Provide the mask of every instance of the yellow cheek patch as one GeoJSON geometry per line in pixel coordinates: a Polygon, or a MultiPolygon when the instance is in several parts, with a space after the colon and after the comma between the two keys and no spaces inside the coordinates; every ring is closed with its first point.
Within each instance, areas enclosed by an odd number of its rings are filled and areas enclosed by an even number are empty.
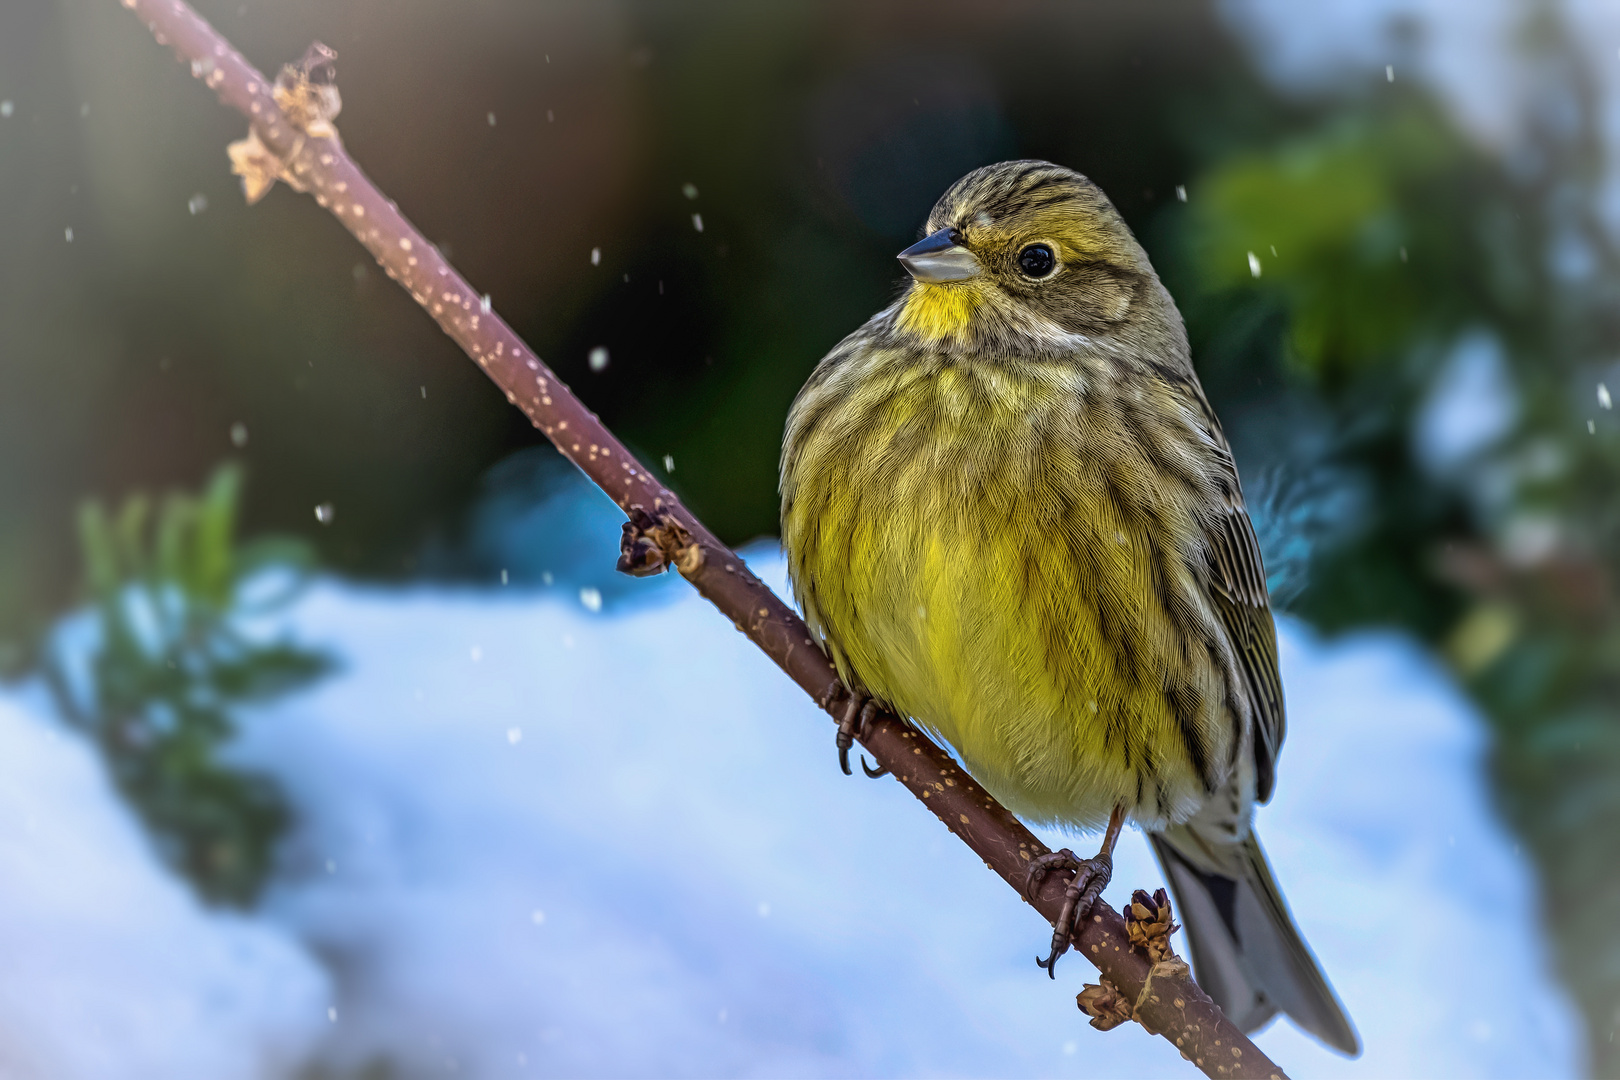
{"type": "Polygon", "coordinates": [[[898,328],[928,340],[937,340],[964,333],[980,300],[977,290],[968,286],[918,283],[911,291],[899,314],[897,322],[898,328]]]}

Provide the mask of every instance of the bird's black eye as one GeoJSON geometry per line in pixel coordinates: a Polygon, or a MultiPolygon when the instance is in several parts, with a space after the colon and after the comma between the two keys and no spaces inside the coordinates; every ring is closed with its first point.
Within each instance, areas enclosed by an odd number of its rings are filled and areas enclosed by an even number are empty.
{"type": "Polygon", "coordinates": [[[1025,248],[1019,253],[1018,262],[1021,271],[1027,276],[1033,278],[1041,278],[1050,274],[1055,264],[1055,257],[1050,247],[1044,244],[1034,244],[1025,248]]]}

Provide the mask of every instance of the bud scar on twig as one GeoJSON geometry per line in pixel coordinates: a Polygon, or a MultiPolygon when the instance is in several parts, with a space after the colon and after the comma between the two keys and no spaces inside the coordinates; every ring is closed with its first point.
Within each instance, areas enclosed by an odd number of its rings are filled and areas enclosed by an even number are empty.
{"type": "MultiPolygon", "coordinates": [[[[1135,891],[1125,913],[1127,936],[1134,950],[1144,955],[1153,965],[1141,991],[1134,1002],[1122,994],[1105,976],[1099,984],[1087,984],[1076,998],[1079,1009],[1090,1017],[1091,1026],[1103,1032],[1135,1018],[1152,1032],[1138,1011],[1145,1005],[1160,1003],[1155,988],[1156,979],[1180,979],[1189,976],[1188,965],[1173,953],[1170,937],[1180,927],[1173,920],[1172,908],[1167,892],[1161,888],[1150,894],[1140,889],[1135,891]]],[[[1177,1000],[1171,1004],[1182,1007],[1183,1003],[1177,1000]]]]}
{"type": "Polygon", "coordinates": [[[616,567],[620,572],[639,577],[655,576],[673,565],[685,576],[689,577],[701,567],[704,561],[702,549],[685,527],[668,512],[661,511],[655,516],[639,505],[630,506],[621,539],[621,554],[616,567]]]}
{"type": "MultiPolygon", "coordinates": [[[[306,136],[339,141],[338,132],[332,122],[342,109],[341,96],[334,82],[336,52],[318,41],[312,43],[300,63],[285,65],[274,82],[272,96],[291,124],[301,133],[289,158],[296,157],[306,136]]],[[[251,206],[268,193],[278,178],[300,194],[309,190],[306,183],[250,129],[247,138],[231,143],[227,148],[233,173],[241,177],[246,202],[251,206]]]]}

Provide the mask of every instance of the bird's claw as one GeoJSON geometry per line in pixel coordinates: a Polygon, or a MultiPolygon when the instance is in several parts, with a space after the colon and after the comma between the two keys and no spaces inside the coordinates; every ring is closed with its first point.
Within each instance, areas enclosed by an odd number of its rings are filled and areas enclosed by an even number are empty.
{"type": "MultiPolygon", "coordinates": [[[[878,706],[871,698],[852,692],[848,699],[838,730],[836,741],[841,769],[845,775],[852,775],[849,754],[857,738],[864,733],[866,725],[878,713],[878,706]]],[[[875,778],[888,774],[888,769],[881,767],[874,770],[862,756],[862,769],[868,777],[875,778]]]]}
{"type": "Polygon", "coordinates": [[[1055,979],[1055,965],[1057,960],[1069,947],[1077,926],[1086,917],[1112,876],[1112,857],[1105,851],[1090,859],[1081,860],[1068,848],[1038,857],[1031,862],[1025,882],[1025,895],[1032,903],[1047,874],[1055,870],[1071,870],[1074,876],[1066,888],[1063,908],[1054,924],[1050,955],[1044,960],[1037,958],[1037,965],[1048,971],[1050,978],[1055,979]]]}

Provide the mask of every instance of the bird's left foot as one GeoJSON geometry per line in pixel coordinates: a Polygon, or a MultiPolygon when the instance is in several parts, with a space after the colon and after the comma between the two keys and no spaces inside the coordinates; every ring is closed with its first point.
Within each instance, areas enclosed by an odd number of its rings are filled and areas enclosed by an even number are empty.
{"type": "MultiPolygon", "coordinates": [[[[845,775],[852,775],[849,759],[849,754],[857,738],[863,733],[867,723],[875,717],[879,710],[877,704],[868,696],[851,691],[838,730],[836,741],[841,769],[845,775]]],[[[888,769],[881,767],[874,769],[862,757],[862,768],[868,777],[875,778],[888,774],[888,769]]]]}
{"type": "Polygon", "coordinates": [[[1080,860],[1071,850],[1064,849],[1038,857],[1030,863],[1024,894],[1032,902],[1047,874],[1057,870],[1071,870],[1075,875],[1065,890],[1064,906],[1054,925],[1050,954],[1046,960],[1037,959],[1037,964],[1048,971],[1050,977],[1055,979],[1055,962],[1069,947],[1072,936],[1111,879],[1112,861],[1109,850],[1102,850],[1092,859],[1080,860]]]}

